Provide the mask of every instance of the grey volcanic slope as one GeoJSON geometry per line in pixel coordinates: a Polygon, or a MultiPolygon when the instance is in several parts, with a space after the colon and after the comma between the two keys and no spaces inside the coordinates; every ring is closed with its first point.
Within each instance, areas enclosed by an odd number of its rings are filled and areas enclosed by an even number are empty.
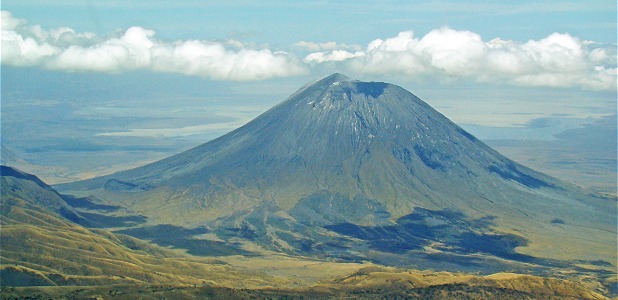
{"type": "Polygon", "coordinates": [[[178,155],[138,168],[95,179],[58,186],[61,190],[95,195],[125,206],[148,217],[152,224],[165,223],[186,226],[208,226],[219,238],[244,240],[272,250],[339,257],[368,258],[372,255],[409,258],[411,253],[424,252],[467,254],[483,253],[507,259],[526,260],[532,256],[549,258],[616,261],[616,202],[587,195],[577,188],[518,164],[499,154],[453,123],[414,95],[398,86],[380,82],[361,82],[335,74],[305,86],[281,103],[235,131],[178,155]]]}

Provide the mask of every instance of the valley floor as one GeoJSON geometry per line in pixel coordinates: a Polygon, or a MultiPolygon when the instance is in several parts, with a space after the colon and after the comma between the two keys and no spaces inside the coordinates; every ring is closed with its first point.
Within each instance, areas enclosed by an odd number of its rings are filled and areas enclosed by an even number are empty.
{"type": "MultiPolygon", "coordinates": [[[[568,280],[510,273],[499,273],[486,276],[463,273],[424,271],[386,267],[368,263],[344,263],[312,260],[281,255],[255,257],[233,256],[221,257],[219,263],[227,266],[223,274],[204,272],[200,283],[161,282],[154,284],[144,282],[133,284],[124,283],[96,285],[80,284],[68,286],[1,286],[0,299],[206,299],[610,299],[603,295],[611,295],[612,291],[598,282],[596,278],[576,278],[568,280]]],[[[201,264],[199,257],[194,257],[196,263],[201,264]]],[[[2,271],[10,269],[3,265],[2,271]]]]}

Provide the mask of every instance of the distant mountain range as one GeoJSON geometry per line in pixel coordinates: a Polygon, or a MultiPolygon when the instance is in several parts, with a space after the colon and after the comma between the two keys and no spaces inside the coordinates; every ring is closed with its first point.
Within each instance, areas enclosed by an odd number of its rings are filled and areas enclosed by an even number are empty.
{"type": "Polygon", "coordinates": [[[145,223],[124,232],[155,240],[152,227],[165,225],[177,228],[196,229],[243,251],[265,250],[305,256],[353,261],[371,261],[390,265],[488,272],[509,269],[559,268],[579,264],[616,268],[616,201],[593,196],[578,188],[520,165],[499,154],[403,88],[383,82],[360,82],[336,73],[303,87],[284,101],[245,125],[219,138],[177,155],[139,168],[89,180],[54,186],[65,193],[96,196],[103,203],[121,206],[145,218],[145,223]]]}

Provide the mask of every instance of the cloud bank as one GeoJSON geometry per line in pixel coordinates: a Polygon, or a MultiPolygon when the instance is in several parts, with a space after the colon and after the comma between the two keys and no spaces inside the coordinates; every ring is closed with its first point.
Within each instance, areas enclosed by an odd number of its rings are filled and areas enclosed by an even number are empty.
{"type": "Polygon", "coordinates": [[[616,45],[603,45],[577,38],[565,33],[554,33],[542,39],[519,42],[497,38],[485,42],[478,33],[444,27],[435,29],[418,38],[412,31],[404,31],[391,38],[373,40],[365,47],[335,42],[318,43],[309,41],[300,41],[290,47],[294,52],[303,53],[304,59],[297,59],[297,54],[263,48],[258,49],[237,41],[213,41],[193,40],[163,41],[156,39],[154,31],[136,26],[104,38],[91,33],[81,33],[67,27],[46,30],[37,25],[30,26],[27,21],[15,18],[7,11],[2,11],[2,64],[16,66],[39,66],[50,69],[70,71],[115,72],[142,70],[182,74],[220,80],[257,80],[300,75],[312,71],[323,74],[323,70],[339,70],[361,75],[397,75],[413,80],[420,78],[439,81],[457,79],[525,86],[557,87],[615,91],[617,80],[616,45]]]}
{"type": "Polygon", "coordinates": [[[427,76],[454,78],[470,78],[482,82],[501,82],[526,86],[569,87],[577,87],[594,90],[616,90],[616,49],[615,44],[609,47],[581,40],[568,34],[554,33],[538,41],[532,40],[522,43],[497,38],[484,42],[478,34],[468,31],[459,31],[444,27],[433,30],[421,38],[415,37],[412,31],[401,32],[395,37],[384,40],[377,39],[369,43],[365,50],[352,53],[342,49],[314,52],[307,55],[303,61],[312,64],[319,64],[331,62],[342,63],[341,67],[363,74],[396,74],[410,77],[427,76]]]}
{"type": "Polygon", "coordinates": [[[253,49],[235,41],[219,42],[192,40],[169,42],[157,40],[154,31],[138,27],[132,27],[116,36],[105,38],[99,37],[91,33],[78,33],[69,27],[51,30],[45,30],[37,26],[28,26],[26,21],[14,18],[9,11],[2,11],[2,64],[17,66],[41,66],[51,69],[71,71],[118,72],[137,70],[147,70],[198,76],[220,80],[257,80],[298,75],[306,72],[303,64],[297,61],[294,56],[284,52],[267,49],[253,49]]]}

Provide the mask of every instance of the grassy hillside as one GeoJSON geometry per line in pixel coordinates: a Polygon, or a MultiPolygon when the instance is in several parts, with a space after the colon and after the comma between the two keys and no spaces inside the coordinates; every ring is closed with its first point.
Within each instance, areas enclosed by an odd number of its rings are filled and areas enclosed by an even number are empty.
{"type": "Polygon", "coordinates": [[[246,286],[275,285],[278,281],[265,275],[237,271],[232,267],[212,259],[200,261],[176,257],[169,251],[127,236],[114,234],[101,230],[90,230],[64,220],[57,216],[14,198],[10,198],[3,204],[1,221],[2,227],[1,242],[2,246],[0,271],[1,285],[32,285],[31,282],[43,285],[100,285],[138,283],[161,284],[227,284],[231,282],[246,286]]]}
{"type": "Polygon", "coordinates": [[[278,284],[284,282],[270,276],[248,271],[237,271],[231,266],[214,259],[190,260],[165,249],[131,237],[97,229],[88,229],[70,221],[47,207],[63,207],[63,199],[57,198],[54,191],[27,178],[18,178],[10,176],[2,176],[2,202],[0,220],[1,231],[0,240],[0,286],[49,285],[75,285],[146,284],[167,284],[180,285],[191,284],[234,285],[250,287],[278,284]]]}

